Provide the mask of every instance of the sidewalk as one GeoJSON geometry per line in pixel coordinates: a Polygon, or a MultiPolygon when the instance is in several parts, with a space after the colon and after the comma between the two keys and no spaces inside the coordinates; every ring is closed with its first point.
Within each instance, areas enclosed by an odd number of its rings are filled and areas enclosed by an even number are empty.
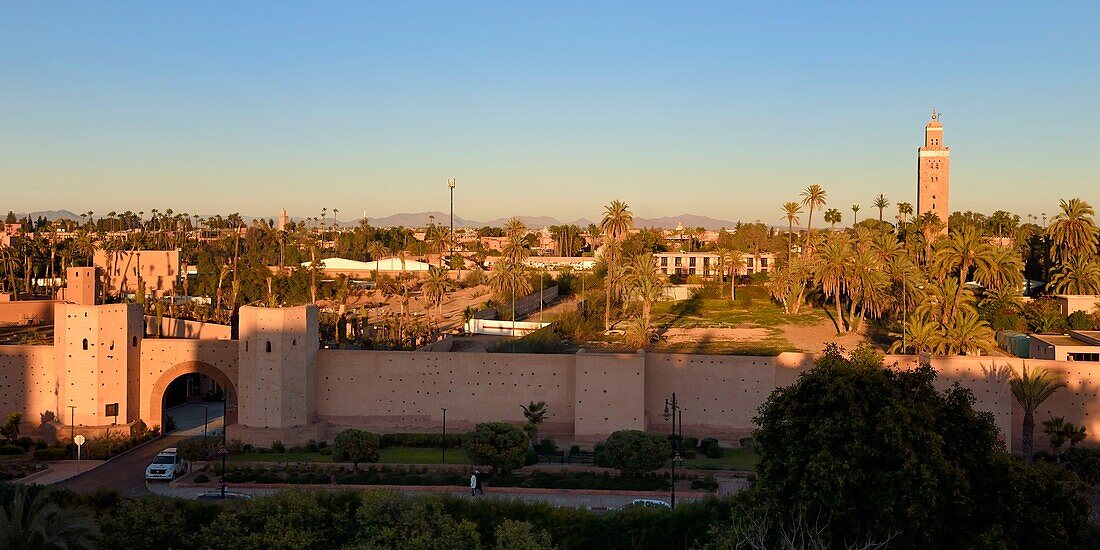
{"type": "Polygon", "coordinates": [[[50,485],[58,483],[73,477],[80,473],[89,471],[107,462],[103,460],[81,460],[79,463],[79,473],[77,467],[77,461],[62,461],[51,463],[47,469],[14,481],[20,484],[29,484],[50,485]]]}

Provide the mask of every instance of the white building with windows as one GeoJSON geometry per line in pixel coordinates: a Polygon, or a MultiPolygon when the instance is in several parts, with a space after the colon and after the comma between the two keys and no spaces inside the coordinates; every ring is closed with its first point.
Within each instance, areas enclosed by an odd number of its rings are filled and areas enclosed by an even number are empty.
{"type": "MultiPolygon", "coordinates": [[[[719,275],[720,264],[718,254],[713,252],[664,252],[654,254],[655,260],[661,272],[670,276],[684,276],[697,275],[704,278],[713,278],[719,275]]],[[[770,272],[774,269],[775,261],[775,254],[763,253],[758,258],[752,254],[741,254],[742,265],[738,274],[743,276],[764,272],[770,272]]]]}

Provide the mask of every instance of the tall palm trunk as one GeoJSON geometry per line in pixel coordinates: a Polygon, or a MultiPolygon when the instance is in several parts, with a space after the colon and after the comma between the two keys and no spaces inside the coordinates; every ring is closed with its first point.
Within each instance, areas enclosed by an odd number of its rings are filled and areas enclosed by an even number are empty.
{"type": "Polygon", "coordinates": [[[843,317],[843,312],[841,304],[840,292],[838,291],[834,295],[835,309],[837,318],[838,334],[844,334],[848,331],[843,317]]]}
{"type": "Polygon", "coordinates": [[[791,261],[792,236],[793,232],[793,218],[788,218],[789,223],[788,238],[788,266],[790,265],[791,261]]]}
{"type": "Polygon", "coordinates": [[[1032,462],[1033,454],[1034,422],[1034,411],[1025,408],[1022,426],[1022,452],[1025,460],[1028,464],[1032,462]]]}

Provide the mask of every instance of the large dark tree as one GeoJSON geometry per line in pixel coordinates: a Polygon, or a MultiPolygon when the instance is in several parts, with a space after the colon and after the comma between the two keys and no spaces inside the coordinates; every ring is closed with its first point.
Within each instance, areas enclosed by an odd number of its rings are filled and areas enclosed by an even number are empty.
{"type": "Polygon", "coordinates": [[[811,519],[828,545],[841,546],[859,541],[890,541],[890,548],[948,548],[1006,544],[1010,547],[1043,547],[1057,540],[1062,547],[1081,546],[1087,533],[1087,505],[1074,478],[1059,471],[1037,469],[1021,464],[1007,454],[991,414],[975,411],[972,392],[956,384],[942,392],[933,387],[936,375],[930,366],[907,370],[882,366],[882,357],[864,347],[847,356],[835,345],[830,345],[817,363],[791,386],[777,389],[759,410],[755,440],[760,457],[758,499],[788,522],[811,519]]]}

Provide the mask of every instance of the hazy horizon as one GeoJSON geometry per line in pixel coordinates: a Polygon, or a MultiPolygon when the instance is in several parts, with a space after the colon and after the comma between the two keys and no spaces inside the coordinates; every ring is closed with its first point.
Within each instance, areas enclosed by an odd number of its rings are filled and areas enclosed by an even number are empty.
{"type": "Polygon", "coordinates": [[[231,212],[267,217],[285,207],[295,216],[335,206],[348,218],[449,209],[446,178],[456,177],[455,213],[476,220],[522,215],[596,219],[610,200],[624,199],[640,217],[688,214],[781,224],[780,205],[811,183],[822,184],[848,224],[854,201],[869,215],[874,194],[915,204],[916,154],[931,107],[943,111],[944,143],[952,148],[951,209],[1053,214],[1059,199],[1077,196],[1098,204],[1099,124],[1100,8],[1093,4],[966,6],[950,4],[839,6],[694,4],[677,10],[659,3],[526,5],[441,3],[418,5],[196,3],[182,5],[20,4],[8,6],[0,27],[0,178],[7,191],[0,209],[21,212],[78,207],[83,211],[161,210],[231,212]]]}

